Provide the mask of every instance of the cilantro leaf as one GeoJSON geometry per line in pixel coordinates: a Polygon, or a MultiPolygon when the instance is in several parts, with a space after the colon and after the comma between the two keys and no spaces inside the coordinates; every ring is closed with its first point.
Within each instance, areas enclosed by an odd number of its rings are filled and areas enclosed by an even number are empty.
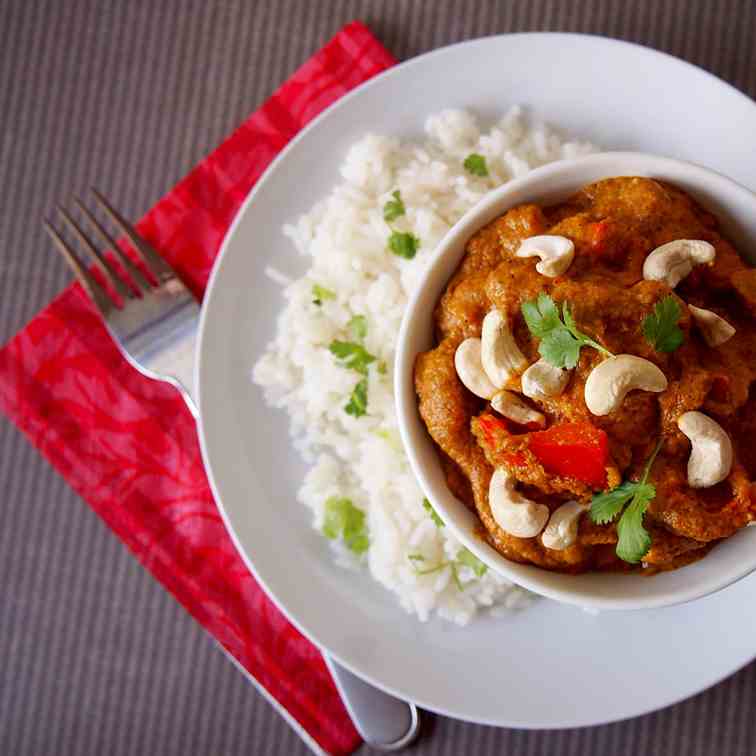
{"type": "Polygon", "coordinates": [[[348,414],[358,418],[367,414],[368,390],[368,383],[367,378],[363,378],[356,385],[351,394],[349,402],[345,405],[344,410],[348,414]]]}
{"type": "Polygon", "coordinates": [[[630,563],[638,563],[652,546],[652,538],[643,525],[643,518],[649,504],[656,497],[656,489],[654,485],[647,482],[652,465],[663,443],[663,438],[660,438],[653,452],[647,460],[640,481],[627,481],[611,491],[605,492],[594,497],[591,503],[590,518],[596,524],[606,524],[614,520],[626,505],[617,525],[618,541],[615,552],[622,559],[630,563]]]}
{"type": "Polygon", "coordinates": [[[424,509],[428,512],[432,520],[437,527],[442,528],[444,527],[444,523],[427,498],[423,498],[423,505],[424,509]]]}
{"type": "Polygon", "coordinates": [[[334,497],[329,498],[325,504],[325,516],[322,531],[327,538],[334,540],[341,538],[347,547],[357,555],[364,553],[369,548],[369,539],[366,529],[364,512],[355,506],[349,498],[334,497]]]}
{"type": "Polygon", "coordinates": [[[399,190],[395,190],[392,194],[393,199],[386,202],[383,208],[383,216],[385,221],[389,223],[406,214],[406,209],[399,190]]]}
{"type": "Polygon", "coordinates": [[[467,548],[463,547],[457,556],[456,561],[459,564],[471,568],[476,576],[481,577],[484,575],[487,570],[487,566],[470,551],[467,548]]]}
{"type": "Polygon", "coordinates": [[[573,369],[577,364],[579,358],[581,343],[575,339],[567,330],[555,329],[542,339],[539,345],[539,353],[546,361],[555,366],[561,368],[573,369]]]}
{"type": "Polygon", "coordinates": [[[363,341],[367,334],[367,318],[363,315],[354,315],[347,324],[353,336],[356,341],[363,341]]]}
{"type": "Polygon", "coordinates": [[[487,177],[489,173],[486,162],[485,157],[476,153],[471,153],[464,161],[463,166],[471,174],[481,177],[487,177]]]}
{"type": "Polygon", "coordinates": [[[322,305],[323,301],[336,299],[336,293],[316,283],[312,287],[313,304],[320,306],[322,305]]]}
{"type": "Polygon", "coordinates": [[[541,292],[535,301],[524,302],[521,307],[526,323],[531,333],[538,338],[542,338],[547,335],[553,330],[561,326],[559,319],[559,312],[557,307],[552,298],[543,292],[541,292]]]}
{"type": "Polygon", "coordinates": [[[357,343],[334,340],[329,346],[329,350],[335,357],[341,361],[344,367],[355,370],[363,375],[367,375],[368,371],[368,365],[376,360],[375,356],[371,355],[362,345],[357,343]]]}
{"type": "Polygon", "coordinates": [[[560,368],[574,368],[577,364],[582,346],[589,346],[610,357],[615,356],[602,345],[579,330],[567,303],[563,303],[561,315],[558,307],[552,298],[542,291],[536,300],[522,303],[521,310],[528,328],[534,336],[541,339],[539,346],[539,354],[549,363],[560,368]]]}
{"type": "Polygon", "coordinates": [[[417,553],[413,553],[408,555],[408,559],[413,562],[421,562],[425,561],[425,557],[421,554],[417,553]]]}
{"type": "Polygon", "coordinates": [[[652,313],[646,316],[642,323],[642,331],[647,341],[659,352],[672,352],[682,345],[685,336],[678,325],[681,315],[681,309],[675,297],[668,295],[656,304],[652,313]]]}
{"type": "Polygon", "coordinates": [[[593,497],[589,514],[592,521],[596,524],[602,525],[610,522],[614,520],[624,507],[633,497],[636,484],[631,481],[627,481],[610,491],[606,491],[593,497]]]}
{"type": "Polygon", "coordinates": [[[631,502],[625,510],[620,519],[617,526],[618,540],[616,551],[617,555],[626,562],[634,563],[640,562],[652,545],[652,540],[648,532],[643,525],[643,518],[649,504],[656,494],[655,486],[649,484],[641,484],[637,489],[631,502]]]}
{"type": "Polygon", "coordinates": [[[388,372],[388,367],[386,362],[382,360],[383,361],[380,361],[377,367],[377,371],[380,375],[384,375],[388,372]]]}
{"type": "Polygon", "coordinates": [[[403,232],[393,231],[388,241],[389,249],[397,256],[407,259],[413,259],[417,252],[420,242],[419,238],[408,232],[403,232]]]}

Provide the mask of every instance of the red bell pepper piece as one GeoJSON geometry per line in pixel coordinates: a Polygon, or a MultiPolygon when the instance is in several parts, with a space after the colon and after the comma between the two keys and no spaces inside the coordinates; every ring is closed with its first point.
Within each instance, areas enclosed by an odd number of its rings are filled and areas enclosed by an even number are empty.
{"type": "Polygon", "coordinates": [[[548,473],[574,478],[594,488],[603,488],[606,484],[606,466],[608,455],[608,441],[606,433],[587,422],[560,424],[530,435],[529,448],[548,473]]]}
{"type": "Polygon", "coordinates": [[[525,465],[526,459],[522,453],[507,453],[500,450],[501,445],[499,442],[502,438],[512,435],[510,425],[506,420],[490,414],[480,414],[477,419],[483,434],[484,440],[489,449],[495,452],[504,460],[514,466],[525,465]]]}
{"type": "Polygon", "coordinates": [[[489,414],[481,414],[478,418],[479,425],[483,432],[484,438],[488,446],[492,448],[496,448],[496,438],[498,434],[509,435],[509,427],[506,421],[502,419],[489,414]]]}

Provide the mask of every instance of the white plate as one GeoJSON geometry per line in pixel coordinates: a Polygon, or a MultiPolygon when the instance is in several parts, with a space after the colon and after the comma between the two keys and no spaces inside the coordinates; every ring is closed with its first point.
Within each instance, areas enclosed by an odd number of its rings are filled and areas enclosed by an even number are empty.
{"type": "Polygon", "coordinates": [[[472,108],[484,117],[495,117],[514,103],[530,106],[539,115],[606,148],[652,152],[694,161],[721,171],[749,187],[756,187],[756,104],[723,82],[679,60],[639,47],[602,38],[559,34],[526,34],[494,37],[460,44],[417,58],[376,78],[342,100],[305,130],[272,165],[242,208],[225,241],[205,296],[199,346],[198,379],[203,454],[217,501],[240,554],[273,599],[296,626],[348,668],[378,686],[437,712],[476,722],[524,728],[568,727],[597,724],[641,714],[677,701],[711,685],[750,661],[756,652],[756,577],[747,578],[713,596],[675,608],[594,616],[547,600],[520,614],[478,620],[462,630],[439,620],[423,625],[400,609],[392,596],[364,574],[349,573],[333,565],[325,539],[310,528],[309,514],[294,498],[305,468],[290,446],[284,414],[269,410],[249,378],[252,364],[272,335],[282,297],[262,273],[267,264],[297,274],[303,267],[280,228],[306,210],[338,180],[337,168],[348,145],[369,131],[419,137],[426,115],[450,106],[472,108]]]}

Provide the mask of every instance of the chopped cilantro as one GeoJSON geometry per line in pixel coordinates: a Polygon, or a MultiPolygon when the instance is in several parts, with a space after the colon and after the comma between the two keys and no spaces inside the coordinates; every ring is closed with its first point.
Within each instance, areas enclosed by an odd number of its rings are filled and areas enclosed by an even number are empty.
{"type": "Polygon", "coordinates": [[[366,336],[368,328],[367,323],[367,318],[363,315],[355,315],[349,321],[348,325],[353,337],[357,341],[362,342],[366,336]]]}
{"type": "Polygon", "coordinates": [[[444,527],[444,523],[427,498],[423,498],[423,505],[424,509],[428,512],[432,520],[437,527],[442,528],[444,527]]]}
{"type": "Polygon", "coordinates": [[[335,340],[328,346],[331,353],[346,367],[354,370],[364,375],[368,374],[368,365],[376,360],[362,345],[357,343],[335,340]]]}
{"type": "Polygon", "coordinates": [[[487,566],[482,562],[470,551],[467,548],[463,547],[457,556],[456,560],[458,564],[471,568],[476,576],[481,577],[484,575],[487,570],[487,566]]]}
{"type": "Polygon", "coordinates": [[[536,300],[522,303],[521,309],[527,325],[532,334],[541,339],[539,346],[539,353],[548,362],[556,367],[572,369],[577,365],[581,347],[590,346],[610,357],[615,356],[603,346],[580,331],[577,326],[567,303],[563,302],[561,316],[558,307],[550,296],[542,292],[536,300]]]}
{"type": "Polygon", "coordinates": [[[357,555],[364,553],[369,548],[369,539],[366,529],[364,512],[355,506],[349,498],[331,497],[325,502],[325,517],[322,531],[327,538],[334,540],[341,538],[346,546],[357,555]]]}
{"type": "Polygon", "coordinates": [[[682,345],[685,336],[678,325],[681,315],[681,309],[675,297],[668,295],[656,304],[652,313],[645,317],[642,324],[643,333],[647,341],[659,352],[672,352],[682,345]]]}
{"type": "Polygon", "coordinates": [[[336,298],[336,293],[316,283],[312,287],[313,305],[321,306],[324,301],[328,300],[332,300],[336,298]]]}
{"type": "Polygon", "coordinates": [[[395,190],[392,194],[393,199],[385,203],[383,210],[383,216],[385,221],[389,223],[406,214],[406,209],[399,190],[395,190]]]}
{"type": "Polygon", "coordinates": [[[407,259],[413,259],[417,252],[420,242],[419,238],[408,232],[393,231],[388,241],[389,249],[397,256],[407,259]]]}
{"type": "Polygon", "coordinates": [[[344,410],[348,414],[358,418],[367,414],[368,390],[368,383],[367,378],[364,378],[357,383],[350,396],[349,402],[345,405],[344,410]]]}
{"type": "Polygon", "coordinates": [[[489,174],[485,157],[476,153],[471,153],[464,161],[463,166],[471,174],[481,177],[487,177],[489,174]]]}

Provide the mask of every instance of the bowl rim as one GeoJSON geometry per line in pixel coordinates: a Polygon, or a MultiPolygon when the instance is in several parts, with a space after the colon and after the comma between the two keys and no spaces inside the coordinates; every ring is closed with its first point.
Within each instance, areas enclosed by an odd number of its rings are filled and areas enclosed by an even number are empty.
{"type": "MultiPolygon", "coordinates": [[[[613,573],[586,573],[569,576],[533,565],[525,565],[507,559],[471,531],[468,525],[459,522],[473,515],[479,525],[477,513],[472,513],[451,494],[445,482],[440,487],[434,483],[425,462],[419,457],[418,438],[432,443],[418,413],[413,378],[416,353],[408,346],[418,327],[417,311],[427,297],[428,283],[450,257],[457,256],[452,270],[456,269],[467,241],[475,232],[510,208],[544,195],[542,185],[557,178],[566,182],[582,170],[607,168],[604,177],[680,173],[707,185],[712,195],[736,197],[752,205],[756,216],[756,193],[723,174],[695,163],[643,152],[612,151],[556,161],[535,169],[494,189],[457,221],[436,246],[411,295],[399,331],[394,368],[394,392],[400,436],[412,470],[423,492],[454,536],[489,568],[518,585],[548,598],[587,609],[608,610],[639,610],[665,607],[692,601],[722,589],[756,570],[756,548],[751,559],[730,570],[706,570],[706,574],[686,587],[651,596],[625,597],[594,595],[566,587],[550,585],[555,576],[566,577],[576,586],[586,583],[587,576],[601,576],[618,584],[626,579],[649,580],[645,576],[613,573]],[[451,511],[443,498],[453,498],[457,512],[451,511]],[[636,167],[632,172],[617,170],[622,163],[636,167]]],[[[554,194],[564,196],[584,185],[586,181],[576,181],[571,189],[555,190],[554,194]]],[[[433,298],[433,306],[450,279],[445,275],[433,298]]],[[[686,568],[708,562],[710,554],[705,559],[667,574],[675,574],[686,568]]],[[[743,536],[742,531],[725,540],[743,536]]]]}

